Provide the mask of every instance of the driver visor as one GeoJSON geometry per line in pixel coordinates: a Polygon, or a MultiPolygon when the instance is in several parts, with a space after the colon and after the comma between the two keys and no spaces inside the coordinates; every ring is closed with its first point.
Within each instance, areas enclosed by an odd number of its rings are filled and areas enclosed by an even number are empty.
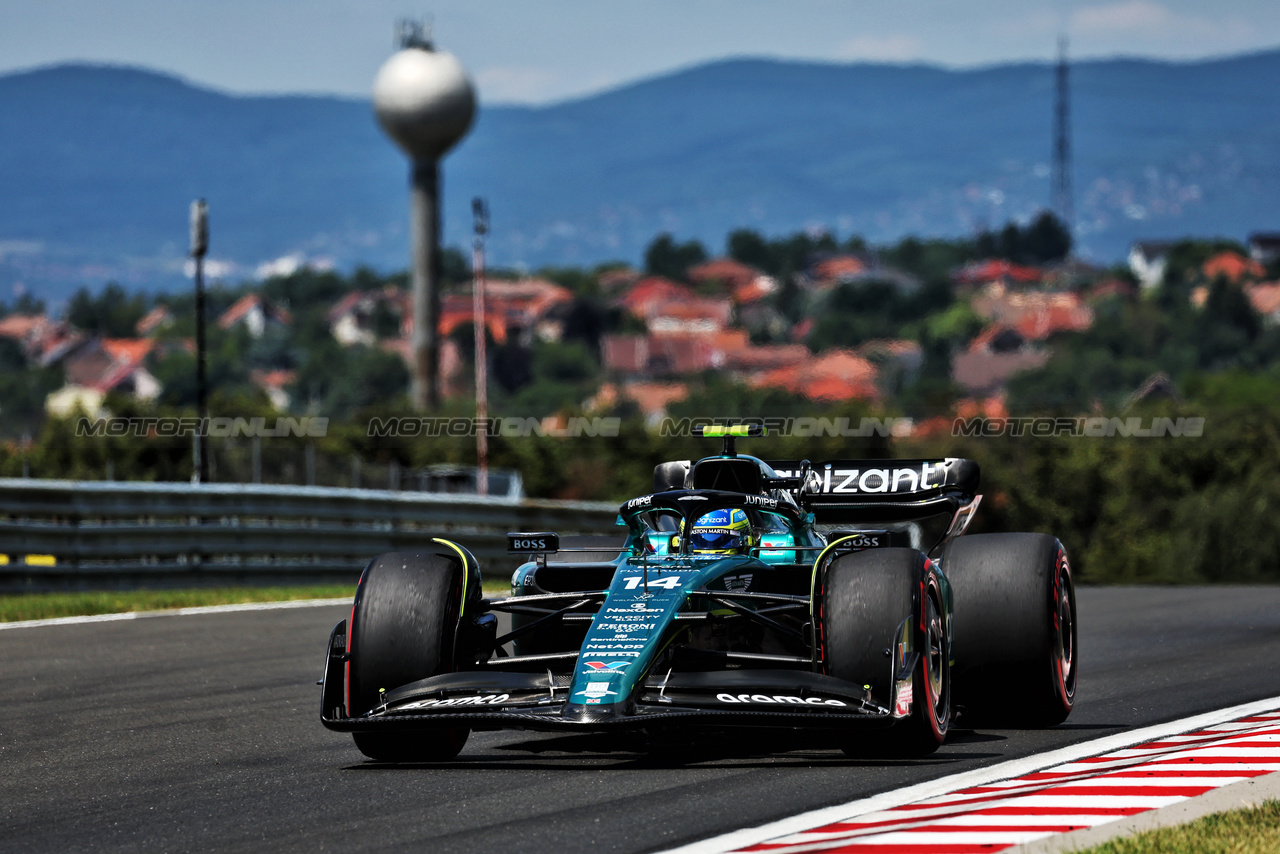
{"type": "Polygon", "coordinates": [[[737,531],[715,530],[698,531],[696,530],[690,533],[690,545],[692,549],[697,550],[727,551],[739,549],[744,541],[744,533],[737,531]]]}

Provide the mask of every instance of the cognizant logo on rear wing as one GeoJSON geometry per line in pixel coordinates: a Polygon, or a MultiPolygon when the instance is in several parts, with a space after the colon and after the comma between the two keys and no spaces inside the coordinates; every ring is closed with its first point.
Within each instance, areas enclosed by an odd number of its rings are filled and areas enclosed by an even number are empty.
{"type": "Polygon", "coordinates": [[[904,521],[942,512],[956,513],[965,508],[974,506],[981,470],[976,462],[959,458],[923,460],[835,460],[809,464],[804,461],[781,461],[768,463],[779,476],[773,480],[778,486],[789,490],[799,505],[812,513],[819,524],[863,523],[869,521],[904,521]]]}
{"type": "MultiPolygon", "coordinates": [[[[793,490],[798,496],[812,497],[865,495],[890,498],[907,497],[927,497],[946,491],[969,493],[976,491],[980,470],[976,462],[958,458],[948,458],[941,460],[842,460],[821,462],[808,466],[804,484],[793,490]]],[[[782,478],[801,478],[807,468],[800,461],[777,461],[768,463],[782,478]]]]}

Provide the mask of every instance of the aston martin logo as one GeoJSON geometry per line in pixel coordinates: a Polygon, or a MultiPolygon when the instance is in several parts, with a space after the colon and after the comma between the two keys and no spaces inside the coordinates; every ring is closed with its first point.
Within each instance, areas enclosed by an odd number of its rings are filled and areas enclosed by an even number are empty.
{"type": "Polygon", "coordinates": [[[734,591],[744,591],[748,589],[753,577],[752,573],[747,573],[733,576],[724,576],[724,580],[727,590],[734,591]]]}

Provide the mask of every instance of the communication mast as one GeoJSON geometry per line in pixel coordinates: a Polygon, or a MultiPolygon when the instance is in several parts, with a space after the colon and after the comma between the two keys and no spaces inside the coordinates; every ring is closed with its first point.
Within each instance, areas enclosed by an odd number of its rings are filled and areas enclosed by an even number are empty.
{"type": "Polygon", "coordinates": [[[1056,90],[1054,121],[1054,136],[1052,182],[1052,208],[1070,233],[1074,223],[1070,135],[1069,86],[1067,56],[1067,36],[1060,36],[1058,41],[1059,53],[1055,76],[1056,90]]]}

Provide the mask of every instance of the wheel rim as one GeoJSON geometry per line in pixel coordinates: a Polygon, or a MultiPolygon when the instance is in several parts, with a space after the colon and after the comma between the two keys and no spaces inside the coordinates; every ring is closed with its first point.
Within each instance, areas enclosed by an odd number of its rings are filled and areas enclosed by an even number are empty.
{"type": "Polygon", "coordinates": [[[1056,606],[1055,635],[1055,655],[1061,688],[1065,699],[1069,701],[1073,693],[1074,679],[1075,637],[1074,612],[1070,576],[1064,571],[1060,571],[1058,579],[1058,594],[1056,606]]]}
{"type": "Polygon", "coordinates": [[[940,724],[945,721],[947,700],[944,682],[944,675],[946,668],[946,656],[945,641],[940,614],[933,597],[929,595],[927,604],[925,648],[927,685],[931,703],[931,709],[935,722],[940,724]]]}

